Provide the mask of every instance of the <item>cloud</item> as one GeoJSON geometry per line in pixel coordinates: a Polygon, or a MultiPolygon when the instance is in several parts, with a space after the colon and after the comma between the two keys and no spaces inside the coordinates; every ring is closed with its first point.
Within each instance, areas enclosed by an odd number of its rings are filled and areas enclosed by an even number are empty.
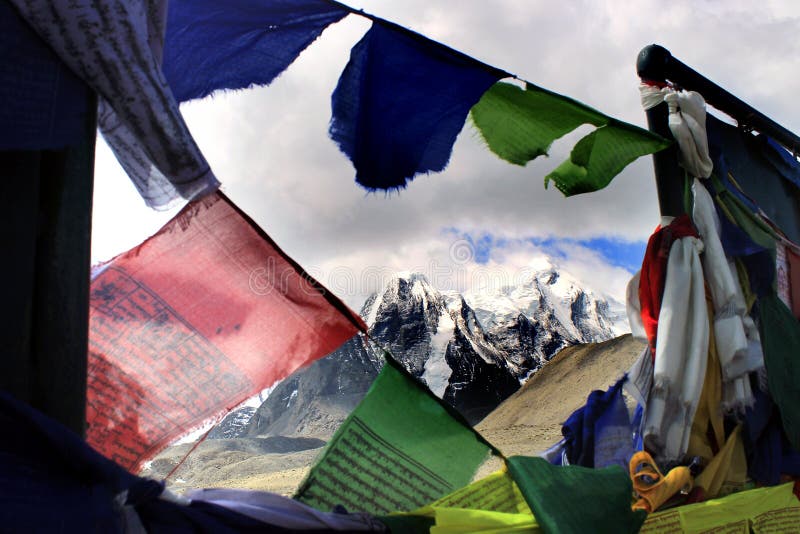
{"type": "MultiPolygon", "coordinates": [[[[634,260],[626,247],[641,246],[659,220],[651,158],[643,158],[631,165],[604,191],[565,199],[556,189],[543,189],[543,177],[569,155],[570,140],[555,143],[550,156],[518,168],[491,155],[469,123],[461,133],[448,168],[442,173],[417,177],[405,190],[390,194],[368,194],[354,183],[355,170],[327,136],[331,93],[354,45],[370,24],[353,15],[330,28],[270,87],[221,94],[182,107],[190,128],[221,181],[227,194],[260,224],[301,265],[324,274],[339,273],[335,281],[351,305],[375,287],[377,276],[347,279],[345,273],[448,265],[453,228],[476,239],[485,234],[504,239],[506,246],[487,249],[489,243],[476,242],[476,260],[460,265],[461,272],[483,269],[519,270],[548,256],[578,277],[584,276],[618,296],[634,260]],[[560,244],[557,252],[540,245],[548,240],[560,244]]],[[[800,29],[800,4],[790,1],[645,1],[624,4],[614,0],[566,2],[456,0],[392,2],[388,0],[372,0],[366,10],[402,24],[546,88],[568,95],[615,117],[644,127],[646,118],[639,105],[635,60],[642,46],[655,42],[666,46],[677,57],[795,132],[800,130],[800,106],[794,105],[800,82],[794,71],[800,43],[791,37],[800,29]]],[[[93,258],[100,261],[133,245],[154,231],[153,218],[107,153],[98,150],[93,258]]]]}

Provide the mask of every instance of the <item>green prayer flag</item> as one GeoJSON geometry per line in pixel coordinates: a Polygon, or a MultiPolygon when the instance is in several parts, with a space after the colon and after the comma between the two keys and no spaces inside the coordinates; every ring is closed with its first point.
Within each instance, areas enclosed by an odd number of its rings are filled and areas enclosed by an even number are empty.
{"type": "Polygon", "coordinates": [[[560,191],[566,196],[596,191],[606,187],[616,175],[620,173],[627,165],[642,156],[659,151],[669,146],[670,142],[646,130],[612,119],[609,123],[584,136],[571,151],[570,158],[545,177],[545,188],[551,179],[560,191]]]}
{"type": "Polygon", "coordinates": [[[341,504],[350,512],[365,512],[375,515],[416,509],[468,484],[478,467],[494,449],[461,418],[415,380],[393,359],[387,357],[387,362],[365,397],[338,430],[296,494],[295,499],[322,510],[329,510],[341,504]]]}
{"type": "Polygon", "coordinates": [[[609,119],[601,113],[578,102],[529,84],[525,90],[515,85],[503,82],[498,82],[485,92],[480,100],[471,110],[472,119],[490,149],[497,155],[508,162],[523,166],[540,155],[546,155],[553,141],[572,131],[583,124],[591,124],[602,127],[609,119]]]}
{"type": "Polygon", "coordinates": [[[642,511],[632,511],[632,484],[628,474],[619,466],[596,469],[577,466],[553,466],[542,458],[514,456],[507,460],[508,469],[531,508],[538,524],[545,533],[631,533],[638,532],[647,515],[642,511]]]}
{"type": "Polygon", "coordinates": [[[491,87],[471,110],[472,119],[489,148],[502,159],[514,164],[523,165],[541,155],[546,155],[553,141],[587,123],[599,128],[581,139],[574,148],[569,159],[545,178],[545,187],[551,179],[565,196],[602,189],[626,166],[637,158],[666,148],[671,142],[646,130],[611,118],[577,101],[530,84],[524,89],[505,82],[498,82],[491,87]]]}
{"type": "Polygon", "coordinates": [[[776,294],[772,293],[758,299],[761,336],[769,391],[780,412],[784,431],[795,451],[800,449],[800,375],[800,323],[776,294]]]}

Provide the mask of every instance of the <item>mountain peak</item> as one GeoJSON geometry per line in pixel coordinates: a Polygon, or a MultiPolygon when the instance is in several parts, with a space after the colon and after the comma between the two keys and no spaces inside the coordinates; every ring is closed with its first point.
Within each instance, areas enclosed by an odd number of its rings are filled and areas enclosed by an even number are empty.
{"type": "Polygon", "coordinates": [[[411,271],[399,271],[394,273],[394,274],[390,279],[389,285],[394,282],[405,281],[412,284],[418,282],[430,285],[430,283],[427,278],[423,273],[411,271]]]}
{"type": "Polygon", "coordinates": [[[418,272],[402,271],[396,273],[391,277],[383,288],[369,297],[362,308],[361,314],[364,318],[368,327],[374,325],[381,309],[400,303],[421,303],[422,309],[437,309],[444,306],[444,298],[438,290],[432,286],[425,275],[418,272]]]}

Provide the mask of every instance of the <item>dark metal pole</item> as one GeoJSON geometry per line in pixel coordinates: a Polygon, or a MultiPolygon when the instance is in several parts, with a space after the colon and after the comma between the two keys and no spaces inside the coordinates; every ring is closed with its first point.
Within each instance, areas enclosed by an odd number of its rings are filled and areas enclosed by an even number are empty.
{"type": "Polygon", "coordinates": [[[637,72],[642,79],[660,82],[669,81],[684,89],[699,92],[708,103],[735,119],[742,128],[755,130],[772,138],[796,155],[800,154],[800,138],[790,131],[672,56],[668,50],[654,43],[642,49],[639,54],[637,62],[637,72]]]}
{"type": "MultiPolygon", "coordinates": [[[[699,92],[709,104],[731,116],[739,123],[740,127],[758,131],[771,137],[796,155],[800,152],[800,137],[775,122],[716,84],[673,57],[669,51],[663,47],[653,44],[642,49],[637,60],[637,72],[642,80],[658,83],[670,82],[680,88],[699,92]]],[[[661,215],[676,216],[684,212],[683,201],[683,183],[684,171],[679,167],[677,147],[673,146],[668,149],[654,154],[654,168],[661,215]]],[[[672,138],[668,125],[667,105],[663,103],[647,111],[648,125],[650,130],[666,138],[672,138]]]]}
{"type": "MultiPolygon", "coordinates": [[[[666,149],[653,154],[654,169],[660,212],[662,216],[671,216],[676,217],[684,213],[683,190],[685,172],[678,164],[679,159],[677,146],[674,144],[666,149]]],[[[650,130],[667,139],[672,139],[672,134],[668,126],[668,109],[666,103],[662,103],[646,111],[648,126],[650,130]]]]}

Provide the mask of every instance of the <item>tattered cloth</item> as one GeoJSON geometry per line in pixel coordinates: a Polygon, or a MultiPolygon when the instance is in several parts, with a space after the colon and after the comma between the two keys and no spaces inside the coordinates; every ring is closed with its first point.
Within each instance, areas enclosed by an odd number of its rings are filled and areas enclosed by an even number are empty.
{"type": "Polygon", "coordinates": [[[260,228],[219,192],[190,204],[159,232],[139,246],[105,264],[91,282],[87,430],[88,443],[123,466],[134,471],[173,440],[234,407],[300,367],[331,352],[366,326],[354,313],[286,256],[260,228]]]}
{"type": "Polygon", "coordinates": [[[448,163],[453,145],[465,122],[468,112],[486,90],[506,73],[482,64],[449,48],[385,21],[375,21],[364,37],[353,47],[349,61],[332,96],[331,137],[351,160],[356,170],[356,181],[368,189],[388,189],[402,187],[417,174],[443,170],[448,163]]]}

